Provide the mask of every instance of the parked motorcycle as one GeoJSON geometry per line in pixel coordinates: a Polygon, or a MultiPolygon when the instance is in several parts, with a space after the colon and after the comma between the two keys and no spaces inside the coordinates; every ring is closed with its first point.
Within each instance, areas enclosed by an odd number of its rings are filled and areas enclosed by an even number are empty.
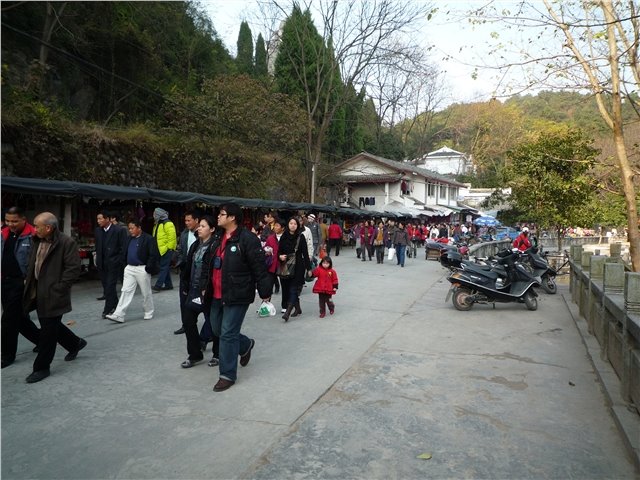
{"type": "Polygon", "coordinates": [[[464,264],[462,269],[453,272],[447,279],[452,285],[447,295],[445,302],[452,298],[453,305],[457,310],[464,311],[470,310],[474,303],[493,303],[495,309],[495,303],[524,302],[527,309],[532,310],[537,310],[537,294],[533,288],[540,285],[541,279],[532,275],[527,268],[517,261],[520,257],[520,253],[507,250],[499,253],[497,261],[500,266],[504,268],[504,273],[491,266],[470,266],[468,262],[464,264]]]}
{"type": "Polygon", "coordinates": [[[533,275],[541,278],[541,286],[546,293],[553,294],[557,293],[557,287],[555,279],[557,272],[548,263],[546,259],[542,256],[537,248],[533,247],[523,252],[526,260],[531,267],[533,275]]]}
{"type": "Polygon", "coordinates": [[[469,247],[466,242],[446,243],[428,241],[425,246],[426,252],[426,259],[429,259],[429,250],[440,252],[438,257],[441,264],[446,267],[449,268],[446,263],[449,262],[452,264],[457,263],[464,259],[468,259],[469,247]]]}

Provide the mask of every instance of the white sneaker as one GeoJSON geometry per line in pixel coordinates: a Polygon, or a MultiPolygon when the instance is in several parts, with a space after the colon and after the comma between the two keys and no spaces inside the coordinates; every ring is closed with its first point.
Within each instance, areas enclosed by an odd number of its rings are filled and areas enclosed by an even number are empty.
{"type": "Polygon", "coordinates": [[[151,316],[146,316],[146,315],[142,318],[145,320],[149,320],[153,319],[153,318],[152,314],[151,316]]]}
{"type": "Polygon", "coordinates": [[[281,313],[286,313],[287,309],[286,311],[286,308],[282,308],[281,311],[281,313]]]}
{"type": "Polygon", "coordinates": [[[124,318],[121,317],[114,314],[109,314],[105,316],[107,317],[106,318],[112,321],[119,323],[124,323],[124,318]]]}

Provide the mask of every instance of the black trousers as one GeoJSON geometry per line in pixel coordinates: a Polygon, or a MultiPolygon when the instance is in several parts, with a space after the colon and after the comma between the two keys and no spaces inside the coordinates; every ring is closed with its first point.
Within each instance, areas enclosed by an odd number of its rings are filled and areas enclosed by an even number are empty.
{"type": "MultiPolygon", "coordinates": [[[[187,284],[180,277],[179,294],[180,309],[181,317],[181,321],[184,327],[184,321],[183,321],[186,308],[185,309],[185,305],[187,300],[188,293],[184,293],[189,289],[187,284]]],[[[205,321],[200,331],[200,341],[209,342],[212,337],[213,339],[213,333],[211,325],[208,319],[209,317],[209,312],[205,312],[205,321]]],[[[214,342],[214,347],[217,348],[217,343],[214,342]]]]}
{"type": "Polygon", "coordinates": [[[325,314],[326,312],[326,306],[332,304],[331,299],[332,295],[327,294],[323,293],[319,293],[319,310],[321,314],[325,314]]]}
{"type": "Polygon", "coordinates": [[[56,347],[58,343],[69,352],[77,350],[80,340],[67,326],[62,323],[62,315],[54,317],[39,317],[39,321],[41,326],[39,344],[38,342],[39,351],[33,365],[33,372],[48,369],[55,355],[56,347]]]}
{"type": "Polygon", "coordinates": [[[203,354],[201,350],[201,341],[206,341],[210,338],[213,338],[213,355],[219,359],[219,338],[213,333],[210,322],[210,317],[208,312],[204,313],[205,322],[202,328],[202,332],[207,331],[210,336],[205,339],[201,338],[203,333],[198,334],[197,320],[200,313],[183,306],[182,313],[182,323],[185,330],[185,334],[187,342],[187,351],[190,360],[195,361],[199,360],[203,358],[203,354]]]}
{"type": "Polygon", "coordinates": [[[105,299],[105,303],[103,313],[110,313],[116,309],[118,303],[117,286],[116,287],[117,282],[121,277],[123,268],[111,265],[103,265],[103,269],[100,271],[103,288],[105,299]]]}
{"type": "Polygon", "coordinates": [[[329,239],[328,247],[327,252],[328,255],[331,255],[331,251],[333,247],[335,247],[336,255],[337,256],[339,255],[341,243],[342,239],[329,239]]]}
{"type": "Polygon", "coordinates": [[[1,319],[1,358],[10,361],[14,360],[16,355],[18,342],[18,335],[21,334],[28,340],[37,345],[39,341],[40,331],[30,318],[29,315],[24,313],[22,303],[24,287],[24,280],[21,278],[8,278],[2,280],[1,289],[1,302],[3,311],[1,319]]]}

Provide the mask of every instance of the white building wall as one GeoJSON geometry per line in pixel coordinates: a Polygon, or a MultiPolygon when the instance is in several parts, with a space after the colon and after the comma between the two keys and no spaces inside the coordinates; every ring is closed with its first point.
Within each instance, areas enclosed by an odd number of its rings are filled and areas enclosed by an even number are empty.
{"type": "Polygon", "coordinates": [[[369,184],[365,185],[353,185],[351,188],[351,203],[368,210],[382,210],[382,207],[387,203],[386,200],[387,196],[385,186],[387,184],[369,184]],[[362,205],[360,202],[360,198],[375,198],[375,205],[362,205]]]}

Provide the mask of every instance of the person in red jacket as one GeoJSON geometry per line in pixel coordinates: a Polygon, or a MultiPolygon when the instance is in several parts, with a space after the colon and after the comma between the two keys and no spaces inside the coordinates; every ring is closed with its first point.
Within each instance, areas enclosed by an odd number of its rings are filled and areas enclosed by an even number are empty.
{"type": "Polygon", "coordinates": [[[317,278],[313,288],[313,293],[317,293],[319,296],[319,306],[320,312],[319,317],[324,318],[326,314],[326,306],[329,306],[329,313],[333,316],[335,309],[335,304],[331,301],[331,297],[337,292],[338,286],[338,277],[336,272],[332,267],[332,261],[329,256],[325,256],[322,260],[321,264],[313,270],[312,275],[317,278]]]}
{"type": "Polygon", "coordinates": [[[342,242],[342,237],[343,233],[341,228],[337,220],[333,220],[331,224],[328,229],[328,238],[329,242],[327,250],[327,254],[329,255],[331,254],[331,250],[335,245],[336,252],[336,256],[339,256],[340,247],[342,242]]]}
{"type": "Polygon", "coordinates": [[[515,239],[513,243],[513,247],[519,249],[520,251],[524,251],[528,249],[532,246],[530,241],[528,237],[529,235],[529,231],[528,227],[523,227],[520,235],[515,239]]]}

